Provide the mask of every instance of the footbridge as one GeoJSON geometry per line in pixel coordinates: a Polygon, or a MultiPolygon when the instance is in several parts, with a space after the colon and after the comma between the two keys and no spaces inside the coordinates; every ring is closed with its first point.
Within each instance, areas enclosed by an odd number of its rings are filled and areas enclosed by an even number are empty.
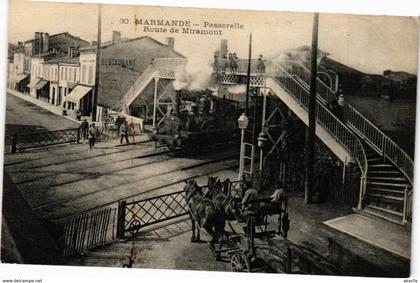
{"type": "MultiPolygon", "coordinates": [[[[361,171],[358,209],[370,214],[396,223],[405,224],[411,221],[413,184],[413,159],[384,133],[350,104],[346,103],[343,120],[338,119],[328,108],[327,103],[336,98],[336,93],[321,80],[317,77],[316,128],[316,134],[323,143],[343,162],[355,162],[361,171]]],[[[296,62],[285,61],[283,62],[265,61],[264,66],[257,60],[251,60],[251,67],[250,86],[262,89],[261,94],[276,96],[307,125],[308,119],[309,87],[311,72],[304,66],[296,62]]],[[[248,60],[239,60],[233,72],[228,62],[219,62],[219,83],[225,85],[246,84],[247,78],[248,60]]],[[[268,117],[263,117],[264,121],[268,117]]]]}

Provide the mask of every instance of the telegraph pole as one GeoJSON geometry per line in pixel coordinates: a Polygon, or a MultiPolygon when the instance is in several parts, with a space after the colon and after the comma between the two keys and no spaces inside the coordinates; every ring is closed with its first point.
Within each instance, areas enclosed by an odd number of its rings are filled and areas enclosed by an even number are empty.
{"type": "Polygon", "coordinates": [[[313,172],[314,162],[315,137],[316,121],[316,90],[317,68],[318,33],[319,17],[319,13],[315,13],[313,21],[312,41],[311,56],[311,69],[310,88],[308,108],[308,127],[306,128],[305,143],[305,165],[306,169],[305,176],[305,204],[308,204],[312,202],[312,196],[314,184],[313,172]]]}
{"type": "Polygon", "coordinates": [[[251,69],[251,65],[252,47],[252,33],[250,33],[249,38],[249,48],[248,61],[247,76],[246,95],[245,110],[245,114],[248,115],[249,94],[250,90],[250,83],[251,69]]]}
{"type": "Polygon", "coordinates": [[[99,4],[98,17],[98,21],[97,40],[96,57],[95,78],[95,82],[93,99],[92,108],[92,121],[96,121],[97,119],[96,115],[97,109],[98,93],[99,77],[100,71],[99,73],[100,61],[100,56],[101,36],[101,20],[102,6],[103,5],[99,4]]]}

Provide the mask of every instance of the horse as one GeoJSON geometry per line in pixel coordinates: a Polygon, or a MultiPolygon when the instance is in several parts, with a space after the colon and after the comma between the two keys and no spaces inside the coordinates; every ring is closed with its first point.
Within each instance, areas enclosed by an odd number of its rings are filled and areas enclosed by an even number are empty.
{"type": "Polygon", "coordinates": [[[223,214],[226,220],[235,220],[240,207],[240,200],[236,198],[231,197],[225,194],[223,190],[223,185],[217,177],[213,177],[209,176],[208,179],[208,189],[205,195],[208,198],[212,200],[217,210],[221,214],[223,214]]]}
{"type": "Polygon", "coordinates": [[[196,242],[200,241],[200,228],[202,227],[210,234],[212,238],[210,242],[210,248],[214,253],[215,249],[214,245],[217,241],[221,242],[224,232],[225,218],[217,211],[213,202],[209,199],[205,197],[202,191],[202,188],[198,186],[195,180],[188,180],[184,188],[185,198],[189,208],[189,212],[192,225],[192,233],[191,242],[196,242]],[[197,236],[195,235],[196,231],[197,229],[197,236]],[[198,226],[196,228],[196,221],[198,226]]]}

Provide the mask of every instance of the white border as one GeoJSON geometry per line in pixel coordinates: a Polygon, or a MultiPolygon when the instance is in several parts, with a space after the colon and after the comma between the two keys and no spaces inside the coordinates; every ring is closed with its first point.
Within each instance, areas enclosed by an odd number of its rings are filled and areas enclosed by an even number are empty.
{"type": "MultiPolygon", "coordinates": [[[[0,264],[0,280],[9,278],[32,279],[42,278],[44,283],[49,282],[145,282],[155,281],[164,282],[217,282],[221,280],[232,282],[239,281],[243,282],[268,281],[282,281],[290,282],[299,281],[334,282],[339,281],[344,282],[359,281],[379,282],[394,281],[403,282],[403,279],[365,278],[284,275],[272,274],[251,274],[241,275],[229,273],[211,272],[172,271],[138,269],[132,270],[117,268],[54,267],[46,266],[19,265],[0,264]]],[[[100,2],[110,4],[131,4],[191,7],[266,10],[345,13],[383,15],[397,15],[420,16],[420,0],[360,0],[344,1],[322,0],[290,0],[286,1],[262,0],[199,1],[195,0],[185,0],[181,2],[176,0],[144,0],[140,1],[130,0],[81,0],[77,1],[63,0],[54,2],[84,2],[89,3],[100,2]]],[[[0,5],[0,90],[2,95],[0,101],[0,128],[1,136],[4,137],[6,72],[7,54],[7,16],[8,0],[1,0],[0,5]]],[[[414,225],[412,243],[412,278],[419,279],[420,270],[419,249],[419,232],[418,225],[414,225]]],[[[414,219],[420,219],[419,204],[420,193],[415,192],[414,219]]],[[[416,159],[418,161],[420,148],[418,141],[416,147],[416,159]]],[[[419,167],[416,161],[415,176],[419,176],[419,167]]],[[[420,115],[419,106],[416,113],[418,118],[420,115]]],[[[419,128],[417,127],[417,142],[419,128]]],[[[3,156],[1,155],[0,160],[3,161],[3,156]]],[[[419,118],[416,123],[419,125],[419,118]]]]}

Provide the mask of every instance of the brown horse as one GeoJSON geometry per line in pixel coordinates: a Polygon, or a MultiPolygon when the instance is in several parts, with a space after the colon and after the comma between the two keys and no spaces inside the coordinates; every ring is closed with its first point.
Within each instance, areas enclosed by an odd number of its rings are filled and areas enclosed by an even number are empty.
{"type": "Polygon", "coordinates": [[[235,198],[231,197],[224,193],[223,188],[223,184],[221,183],[219,178],[215,177],[208,177],[208,190],[205,196],[213,201],[216,209],[220,214],[223,214],[226,220],[235,220],[240,207],[240,199],[235,198]]]}
{"type": "Polygon", "coordinates": [[[184,188],[185,194],[185,198],[189,208],[191,223],[192,221],[192,233],[191,242],[200,241],[200,227],[204,228],[211,236],[210,247],[213,251],[215,250],[214,245],[217,241],[221,241],[224,231],[225,220],[223,216],[219,213],[217,211],[213,202],[209,199],[204,197],[202,190],[202,188],[198,186],[195,180],[188,180],[184,188]],[[198,226],[196,228],[196,221],[198,226]],[[196,234],[196,229],[197,231],[197,237],[196,234]]]}

